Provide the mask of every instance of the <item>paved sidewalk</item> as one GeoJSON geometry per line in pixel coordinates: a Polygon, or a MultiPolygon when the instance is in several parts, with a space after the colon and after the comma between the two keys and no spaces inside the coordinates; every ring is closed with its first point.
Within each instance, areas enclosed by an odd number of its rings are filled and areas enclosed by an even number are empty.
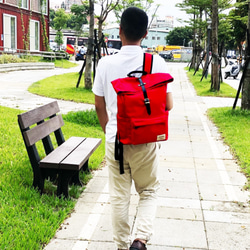
{"type": "MultiPolygon", "coordinates": [[[[66,73],[75,72],[79,72],[83,63],[78,62],[79,66],[73,68],[67,69],[57,68],[49,70],[31,70],[17,71],[4,73],[0,73],[0,105],[13,108],[22,110],[24,111],[29,110],[48,103],[53,101],[55,99],[34,95],[27,91],[28,87],[35,82],[54,75],[58,75],[66,73]]],[[[75,111],[89,109],[94,108],[94,106],[89,104],[69,102],[68,101],[58,100],[59,107],[62,113],[67,113],[70,111],[75,111]]],[[[72,87],[76,87],[76,83],[71,83],[72,87]]],[[[80,86],[83,84],[81,81],[80,86]]]]}
{"type": "MultiPolygon", "coordinates": [[[[207,107],[204,101],[211,106],[214,101],[196,96],[192,87],[188,82],[181,64],[169,64],[171,72],[175,79],[174,88],[174,108],[171,112],[170,119],[170,136],[169,141],[162,143],[161,154],[161,162],[159,172],[161,183],[160,196],[155,224],[155,233],[148,246],[148,250],[181,250],[185,249],[194,250],[208,249],[215,250],[242,250],[250,249],[250,224],[249,193],[242,190],[246,180],[231,155],[228,148],[224,146],[216,129],[207,119],[205,112],[207,107]]],[[[108,192],[108,186],[107,167],[95,173],[95,177],[91,180],[81,197],[78,201],[74,212],[63,224],[55,237],[45,249],[49,250],[64,249],[86,249],[90,250],[99,249],[116,249],[112,241],[112,234],[110,214],[110,206],[108,192]]],[[[131,201],[130,220],[133,234],[134,226],[136,222],[136,205],[139,198],[132,189],[131,201]]],[[[230,102],[225,104],[231,106],[230,102]]]]}
{"type": "MultiPolygon", "coordinates": [[[[224,145],[216,129],[206,116],[207,107],[214,106],[215,100],[210,98],[197,97],[183,70],[184,64],[169,63],[170,70],[175,79],[173,86],[174,98],[174,107],[170,115],[170,139],[166,142],[162,143],[159,173],[161,184],[160,195],[155,223],[155,233],[148,245],[148,250],[250,250],[250,219],[249,192],[243,190],[246,179],[230,153],[229,148],[224,145]]],[[[86,189],[78,200],[74,211],[68,219],[63,223],[53,239],[44,249],[48,250],[93,249],[101,250],[116,249],[112,239],[111,219],[110,215],[111,211],[109,201],[107,167],[95,172],[94,177],[88,184],[86,189]]],[[[130,220],[133,233],[136,222],[136,206],[138,198],[133,188],[131,196],[130,220]]],[[[219,99],[220,106],[232,106],[234,100],[219,99]]],[[[25,100],[31,109],[35,104],[27,100],[20,99],[16,102],[21,108],[25,100]]],[[[2,74],[0,74],[0,106],[4,103],[2,96],[2,74]]],[[[21,87],[21,73],[16,72],[15,76],[20,80],[20,92],[25,92],[21,87]]],[[[8,92],[10,97],[16,93],[14,88],[14,92],[8,92]]],[[[68,110],[72,103],[67,102],[68,110]]]]}

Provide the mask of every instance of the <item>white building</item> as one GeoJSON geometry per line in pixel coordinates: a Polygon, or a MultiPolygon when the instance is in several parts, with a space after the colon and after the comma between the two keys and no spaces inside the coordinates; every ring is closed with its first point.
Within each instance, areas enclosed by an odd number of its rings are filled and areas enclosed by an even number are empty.
{"type": "MultiPolygon", "coordinates": [[[[143,48],[155,48],[159,45],[166,45],[166,38],[168,34],[170,31],[170,29],[153,28],[155,29],[150,29],[149,28],[147,37],[144,39],[143,40],[141,44],[143,48]]],[[[118,27],[114,27],[112,28],[108,28],[104,29],[104,35],[110,39],[120,40],[119,33],[119,29],[118,27]]]]}
{"type": "Polygon", "coordinates": [[[70,9],[73,4],[82,5],[82,1],[80,0],[50,0],[50,8],[56,10],[60,8],[66,9],[65,10],[65,12],[69,13],[70,11],[70,9]]]}
{"type": "Polygon", "coordinates": [[[151,26],[150,24],[150,28],[154,28],[169,29],[173,29],[174,25],[174,17],[172,16],[165,16],[165,18],[161,18],[155,17],[152,21],[151,26]]]}

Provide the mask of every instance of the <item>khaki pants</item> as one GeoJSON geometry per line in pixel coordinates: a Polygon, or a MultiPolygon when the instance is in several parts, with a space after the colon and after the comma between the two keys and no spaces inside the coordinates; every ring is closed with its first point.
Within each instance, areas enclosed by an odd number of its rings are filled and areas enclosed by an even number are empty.
{"type": "Polygon", "coordinates": [[[114,143],[106,143],[106,155],[109,172],[109,181],[110,197],[112,209],[112,220],[114,240],[118,248],[126,249],[131,245],[130,236],[129,215],[130,195],[132,180],[134,180],[136,190],[140,197],[137,212],[137,226],[135,230],[135,238],[139,238],[148,241],[152,235],[153,229],[153,223],[155,216],[157,205],[157,191],[159,188],[159,182],[157,176],[157,169],[159,161],[158,156],[158,152],[159,148],[157,143],[153,143],[138,145],[124,145],[124,174],[120,176],[119,166],[119,162],[114,160],[114,143]]]}

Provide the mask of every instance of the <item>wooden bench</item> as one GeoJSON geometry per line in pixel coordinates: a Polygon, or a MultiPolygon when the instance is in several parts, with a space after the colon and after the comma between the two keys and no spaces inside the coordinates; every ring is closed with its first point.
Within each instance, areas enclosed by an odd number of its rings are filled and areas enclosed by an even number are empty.
{"type": "Polygon", "coordinates": [[[79,170],[88,170],[88,160],[91,155],[101,143],[101,139],[96,138],[72,137],[65,141],[61,128],[64,124],[62,116],[57,114],[60,110],[57,101],[53,102],[18,115],[18,122],[33,170],[33,186],[38,189],[42,194],[44,187],[44,183],[45,179],[54,180],[58,178],[57,183],[57,195],[60,196],[68,197],[68,184],[82,185],[79,178],[79,170]],[[46,155],[42,160],[39,154],[36,145],[41,139],[46,155]],[[58,146],[54,150],[50,135],[50,134],[54,133],[58,146]]]}

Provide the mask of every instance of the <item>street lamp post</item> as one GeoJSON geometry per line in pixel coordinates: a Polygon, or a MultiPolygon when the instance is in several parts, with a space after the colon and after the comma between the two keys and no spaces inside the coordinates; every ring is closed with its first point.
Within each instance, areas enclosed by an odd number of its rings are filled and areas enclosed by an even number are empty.
{"type": "Polygon", "coordinates": [[[209,56],[210,40],[211,27],[211,23],[212,23],[210,19],[208,19],[207,22],[207,42],[206,55],[205,70],[206,70],[205,74],[205,78],[207,78],[208,72],[208,68],[209,56]]]}

